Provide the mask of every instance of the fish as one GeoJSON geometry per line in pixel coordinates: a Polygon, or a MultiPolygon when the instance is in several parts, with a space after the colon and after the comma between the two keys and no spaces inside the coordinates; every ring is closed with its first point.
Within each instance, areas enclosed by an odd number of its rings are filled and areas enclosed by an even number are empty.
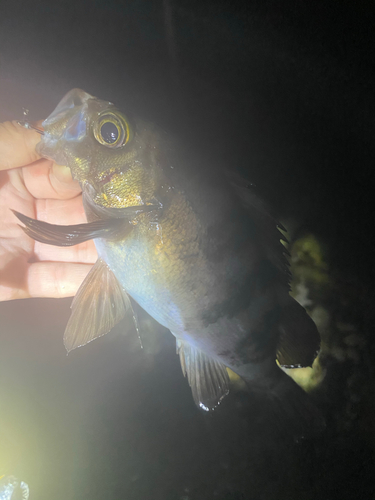
{"type": "Polygon", "coordinates": [[[67,246],[94,238],[98,260],[80,287],[72,303],[72,312],[64,334],[64,343],[68,352],[106,334],[125,316],[132,313],[131,299],[174,335],[183,373],[187,378],[195,403],[204,410],[214,409],[223,401],[230,388],[228,368],[241,377],[250,390],[260,391],[276,401],[279,414],[293,415],[303,428],[321,427],[319,412],[308,396],[280,367],[311,366],[319,350],[320,338],[317,328],[303,307],[289,295],[291,277],[286,249],[280,229],[285,230],[259,196],[255,187],[232,170],[219,167],[162,129],[138,117],[123,113],[110,102],[96,98],[80,89],[72,89],[43,123],[44,132],[37,146],[39,155],[69,167],[73,178],[80,183],[87,223],[74,226],[61,226],[35,220],[14,211],[29,237],[47,244],[67,246]]]}

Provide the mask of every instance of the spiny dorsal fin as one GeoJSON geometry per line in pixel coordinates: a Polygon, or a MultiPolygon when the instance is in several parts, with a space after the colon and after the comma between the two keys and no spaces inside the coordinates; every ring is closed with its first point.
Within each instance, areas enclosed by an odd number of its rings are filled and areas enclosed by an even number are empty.
{"type": "Polygon", "coordinates": [[[225,365],[208,356],[204,353],[186,342],[179,339],[176,340],[177,353],[179,354],[182,369],[184,376],[187,376],[189,384],[192,390],[193,398],[197,405],[207,411],[215,408],[229,392],[229,377],[225,365]]]}
{"type": "Polygon", "coordinates": [[[291,274],[287,257],[289,253],[280,240],[287,242],[286,238],[280,231],[285,229],[272,213],[272,211],[262,199],[257,194],[254,186],[239,175],[233,172],[227,171],[226,175],[245,209],[249,212],[251,218],[258,229],[260,239],[267,257],[279,271],[280,278],[283,284],[289,285],[291,274]]]}
{"type": "Polygon", "coordinates": [[[132,310],[131,304],[128,296],[119,283],[115,276],[104,261],[99,258],[81,285],[71,305],[72,312],[64,334],[64,343],[68,352],[106,334],[124,317],[127,310],[132,310]]]}
{"type": "Polygon", "coordinates": [[[302,367],[311,366],[320,348],[320,336],[315,324],[301,305],[291,298],[290,303],[283,308],[282,316],[280,320],[280,335],[277,353],[277,359],[282,367],[302,367]]]}

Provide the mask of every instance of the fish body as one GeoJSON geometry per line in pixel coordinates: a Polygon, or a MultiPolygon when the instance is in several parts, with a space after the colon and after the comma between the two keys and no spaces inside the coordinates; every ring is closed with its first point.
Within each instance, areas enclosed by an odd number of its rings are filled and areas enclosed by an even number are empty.
{"type": "MultiPolygon", "coordinates": [[[[311,409],[294,383],[276,366],[276,357],[282,365],[311,365],[319,348],[319,335],[314,324],[305,311],[289,294],[290,273],[277,222],[269,213],[250,186],[232,173],[223,173],[215,166],[211,167],[175,142],[165,133],[154,126],[135,118],[130,119],[108,102],[97,99],[77,88],[69,92],[43,124],[45,133],[37,148],[40,154],[70,168],[73,176],[81,185],[88,224],[103,224],[94,236],[99,259],[73,301],[72,314],[65,335],[66,349],[71,350],[107,332],[129,309],[128,295],[175,336],[183,370],[189,381],[196,403],[205,409],[215,407],[229,391],[228,366],[247,382],[282,398],[302,400],[306,415],[311,409]]],[[[60,244],[70,229],[50,226],[57,240],[51,244],[60,244]]],[[[43,242],[47,238],[37,228],[31,235],[43,242]]]]}

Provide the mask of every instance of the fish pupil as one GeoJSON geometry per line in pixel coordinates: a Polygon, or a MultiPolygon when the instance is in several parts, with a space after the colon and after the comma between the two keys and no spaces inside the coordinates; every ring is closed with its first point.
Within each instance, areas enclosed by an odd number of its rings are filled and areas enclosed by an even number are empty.
{"type": "Polygon", "coordinates": [[[107,122],[102,125],[100,130],[103,141],[107,143],[108,144],[112,144],[116,142],[119,136],[119,132],[118,129],[115,124],[111,123],[112,122],[107,122]]]}

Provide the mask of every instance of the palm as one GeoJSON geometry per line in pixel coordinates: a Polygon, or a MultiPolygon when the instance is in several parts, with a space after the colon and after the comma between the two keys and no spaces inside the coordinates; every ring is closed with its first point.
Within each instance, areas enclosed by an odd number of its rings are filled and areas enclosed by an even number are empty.
{"type": "Polygon", "coordinates": [[[13,209],[31,217],[52,223],[65,225],[86,222],[79,187],[71,181],[64,182],[53,173],[56,168],[49,160],[41,159],[30,165],[0,172],[0,300],[38,296],[61,297],[74,295],[80,283],[96,259],[95,245],[91,241],[67,248],[63,248],[41,244],[28,237],[19,226],[18,221],[10,209],[13,209]]]}

